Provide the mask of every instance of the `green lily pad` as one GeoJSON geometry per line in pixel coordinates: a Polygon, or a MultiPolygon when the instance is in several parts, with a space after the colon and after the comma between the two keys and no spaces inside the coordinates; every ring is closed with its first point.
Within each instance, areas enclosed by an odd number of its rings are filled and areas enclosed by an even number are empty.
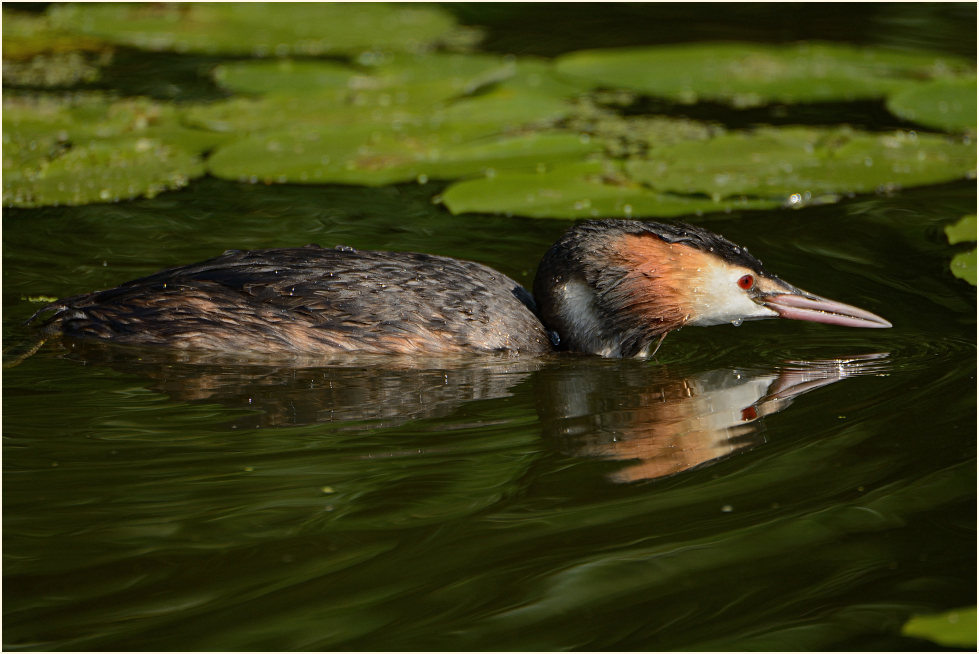
{"type": "Polygon", "coordinates": [[[514,64],[513,59],[488,55],[416,54],[381,55],[370,53],[359,58],[361,65],[356,68],[332,62],[305,61],[245,62],[219,67],[214,74],[219,83],[231,89],[266,94],[259,98],[232,98],[225,101],[186,108],[184,118],[186,123],[214,131],[248,133],[294,128],[301,131],[325,125],[368,125],[396,131],[445,129],[450,126],[487,134],[558,121],[573,111],[566,99],[571,96],[573,87],[546,83],[548,70],[536,61],[524,66],[514,64]]]}
{"type": "Polygon", "coordinates": [[[226,140],[227,136],[185,127],[180,123],[180,112],[175,105],[142,98],[115,99],[98,93],[80,93],[69,96],[56,96],[38,95],[22,96],[8,95],[3,98],[3,124],[5,137],[9,133],[20,139],[55,134],[62,140],[70,140],[75,143],[89,140],[125,136],[157,139],[196,152],[202,152],[226,140]]]}
{"type": "Polygon", "coordinates": [[[511,59],[488,55],[459,55],[371,54],[358,57],[359,68],[320,62],[253,62],[225,66],[216,75],[221,83],[238,89],[267,93],[262,98],[236,99],[186,110],[185,121],[214,130],[243,133],[249,136],[218,149],[209,162],[211,173],[224,178],[270,182],[333,183],[378,185],[422,179],[451,179],[514,166],[534,166],[556,160],[585,156],[598,148],[587,136],[547,130],[572,111],[565,87],[531,83],[529,77],[544,79],[544,68],[519,69],[511,59]]]}
{"type": "Polygon", "coordinates": [[[667,217],[744,209],[763,209],[777,207],[779,203],[772,200],[746,199],[737,198],[715,201],[705,197],[696,197],[652,191],[624,177],[616,163],[608,161],[584,161],[575,163],[541,166],[533,170],[502,171],[483,178],[457,182],[449,186],[440,198],[452,213],[495,213],[543,218],[642,217],[667,217]]]}
{"type": "MultiPolygon", "coordinates": [[[[974,247],[971,251],[961,252],[954,255],[950,263],[950,269],[955,276],[966,281],[974,286],[977,286],[977,251],[974,247]]],[[[955,244],[967,242],[975,242],[977,238],[977,215],[966,215],[955,223],[945,227],[945,232],[950,244],[955,244]]]]}
{"type": "Polygon", "coordinates": [[[547,126],[566,117],[571,111],[571,106],[561,97],[548,94],[502,84],[495,87],[489,92],[450,103],[432,115],[430,124],[464,126],[470,129],[479,129],[514,130],[528,125],[547,126]]]}
{"type": "Polygon", "coordinates": [[[4,61],[3,66],[3,81],[5,85],[39,87],[60,87],[92,82],[100,78],[102,66],[108,63],[108,58],[93,59],[81,53],[72,52],[47,55],[38,55],[26,61],[4,61]]]}
{"type": "Polygon", "coordinates": [[[153,139],[137,138],[127,138],[109,142],[92,142],[69,148],[57,156],[43,161],[33,169],[18,168],[8,173],[5,166],[3,181],[3,203],[8,206],[31,207],[50,205],[74,205],[98,202],[110,202],[142,196],[151,197],[163,191],[179,188],[187,184],[189,179],[204,174],[203,165],[199,158],[188,152],[171,147],[153,139]]]}
{"type": "Polygon", "coordinates": [[[289,129],[300,131],[326,125],[348,125],[369,124],[396,129],[423,123],[427,117],[414,107],[392,106],[363,106],[344,103],[341,97],[330,98],[319,95],[270,94],[259,98],[246,98],[238,97],[202,105],[190,105],[182,108],[183,120],[185,124],[210,131],[241,135],[289,129]]]}
{"type": "Polygon", "coordinates": [[[939,79],[918,84],[909,85],[889,96],[887,100],[887,109],[899,117],[927,126],[949,131],[975,130],[977,123],[977,89],[976,76],[969,78],[939,79]]]}
{"type": "Polygon", "coordinates": [[[977,239],[977,216],[975,214],[965,216],[955,223],[945,227],[944,231],[950,244],[955,244],[965,242],[975,242],[977,239]]]}
{"type": "Polygon", "coordinates": [[[566,128],[588,134],[603,144],[606,154],[612,158],[631,158],[645,156],[649,151],[674,145],[683,141],[694,140],[703,141],[717,136],[725,131],[722,127],[694,120],[661,116],[623,116],[595,104],[592,98],[586,96],[576,100],[573,111],[564,124],[566,128]]]}
{"type": "Polygon", "coordinates": [[[248,181],[307,183],[335,183],[377,186],[408,181],[435,179],[450,179],[481,173],[488,169],[503,169],[516,166],[531,167],[553,161],[582,157],[596,147],[576,134],[555,132],[536,132],[512,136],[466,139],[453,132],[406,132],[380,131],[369,125],[355,128],[327,127],[305,132],[292,131],[260,134],[234,142],[217,150],[208,162],[210,172],[218,177],[248,181]]]}
{"type": "Polygon", "coordinates": [[[101,68],[110,62],[112,57],[112,47],[103,41],[85,36],[69,34],[52,28],[45,16],[11,11],[3,9],[3,80],[5,85],[40,87],[68,86],[95,81],[100,75],[101,68]]]}
{"type": "Polygon", "coordinates": [[[101,39],[71,33],[54,28],[46,15],[42,15],[13,11],[4,8],[2,12],[2,53],[4,64],[11,60],[25,60],[40,55],[74,52],[88,52],[99,53],[107,51],[112,47],[101,39]]]}
{"type": "Polygon", "coordinates": [[[518,74],[519,68],[516,57],[471,53],[464,54],[454,53],[363,53],[357,59],[357,63],[388,88],[400,88],[406,86],[437,82],[450,84],[454,95],[468,95],[487,85],[507,80],[518,74]]]}
{"type": "Polygon", "coordinates": [[[212,76],[219,85],[231,91],[257,94],[275,92],[306,93],[329,89],[345,89],[355,84],[354,79],[366,76],[355,68],[339,62],[316,60],[277,59],[273,60],[244,61],[220,65],[213,70],[212,76]]]}
{"type": "Polygon", "coordinates": [[[349,92],[345,89],[312,93],[274,93],[258,98],[234,98],[216,103],[186,107],[183,116],[187,124],[215,131],[248,134],[289,129],[301,131],[326,126],[372,126],[376,130],[408,131],[421,130],[464,129],[471,135],[477,133],[488,135],[533,124],[538,125],[552,123],[568,115],[573,108],[562,97],[504,84],[493,86],[489,91],[470,97],[450,98],[456,94],[451,82],[434,81],[407,85],[398,89],[349,92]]]}
{"type": "Polygon", "coordinates": [[[54,5],[49,11],[52,22],[63,29],[99,37],[115,43],[151,50],[253,56],[347,54],[373,49],[408,51],[427,49],[453,32],[455,23],[450,14],[436,7],[403,4],[355,3],[109,3],[54,5]]]}
{"type": "Polygon", "coordinates": [[[213,73],[216,81],[229,90],[252,93],[334,94],[356,104],[355,93],[388,93],[387,102],[405,104],[399,97],[407,94],[423,95],[425,100],[433,102],[471,93],[483,85],[504,79],[514,74],[515,66],[503,57],[465,54],[382,54],[368,53],[358,58],[358,67],[329,61],[303,60],[248,61],[218,66],[213,73]],[[428,93],[418,94],[419,90],[429,89],[428,93]]]}
{"type": "Polygon", "coordinates": [[[796,103],[802,102],[845,101],[879,98],[907,84],[909,79],[926,79],[951,73],[974,71],[969,61],[926,53],[918,54],[829,43],[806,43],[770,46],[744,43],[693,43],[667,46],[581,51],[561,56],[557,62],[557,70],[563,74],[589,80],[597,87],[625,88],[683,103],[711,100],[744,107],[776,102],[796,103]]]}
{"type": "Polygon", "coordinates": [[[873,134],[842,128],[786,127],[724,133],[709,140],[689,140],[652,150],[646,158],[628,161],[626,170],[630,177],[657,190],[681,193],[701,193],[718,198],[737,196],[774,197],[784,201],[854,192],[863,192],[950,181],[975,175],[976,151],[974,144],[953,141],[936,135],[907,133],[873,134]]]}
{"type": "Polygon", "coordinates": [[[80,94],[69,98],[40,96],[24,97],[6,95],[3,100],[3,203],[7,206],[35,206],[113,201],[141,196],[152,196],[164,190],[178,188],[205,172],[199,154],[224,140],[226,136],[185,128],[177,122],[178,115],[174,107],[144,99],[111,100],[98,94],[80,94]]]}
{"type": "Polygon", "coordinates": [[[592,85],[588,80],[561,75],[552,60],[543,59],[532,57],[520,57],[513,60],[514,72],[512,76],[506,80],[506,86],[513,88],[518,88],[562,98],[571,98],[586,93],[591,89],[592,85]]]}
{"type": "MultiPolygon", "coordinates": [[[[367,64],[356,68],[334,62],[289,60],[241,62],[217,67],[214,78],[223,86],[236,91],[273,94],[267,101],[275,105],[288,104],[288,113],[267,110],[262,103],[236,104],[253,108],[245,114],[252,126],[283,127],[288,126],[287,118],[306,123],[363,122],[369,119],[379,124],[412,122],[424,124],[436,106],[470,94],[478,89],[513,75],[514,65],[501,57],[484,55],[434,54],[411,54],[379,55],[370,53],[359,58],[367,64]],[[277,124],[269,125],[262,112],[277,117],[277,124]],[[418,120],[403,114],[403,110],[416,112],[418,120]]],[[[235,109],[226,111],[219,105],[198,112],[190,119],[199,123],[213,123],[215,111],[236,117],[235,124],[243,127],[242,115],[235,109]]],[[[228,121],[219,118],[220,129],[227,129],[228,121]]]]}
{"type": "Polygon", "coordinates": [[[976,644],[977,622],[977,616],[976,607],[971,607],[949,611],[935,615],[927,615],[913,616],[902,628],[902,635],[925,639],[947,647],[974,648],[976,644]]]}
{"type": "Polygon", "coordinates": [[[971,251],[954,254],[950,264],[950,269],[955,276],[965,281],[974,286],[977,286],[977,251],[974,247],[971,251]]]}

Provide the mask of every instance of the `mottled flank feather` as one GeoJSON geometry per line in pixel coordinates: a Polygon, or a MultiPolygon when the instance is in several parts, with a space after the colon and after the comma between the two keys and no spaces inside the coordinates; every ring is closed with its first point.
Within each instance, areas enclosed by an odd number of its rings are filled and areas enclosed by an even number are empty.
{"type": "Polygon", "coordinates": [[[317,354],[350,351],[381,353],[492,351],[541,353],[552,349],[544,329],[535,314],[530,294],[507,276],[480,264],[432,255],[308,247],[289,249],[234,251],[198,264],[170,269],[110,289],[63,299],[44,308],[34,318],[50,313],[44,329],[74,337],[89,337],[133,345],[162,345],[183,349],[317,354]]]}

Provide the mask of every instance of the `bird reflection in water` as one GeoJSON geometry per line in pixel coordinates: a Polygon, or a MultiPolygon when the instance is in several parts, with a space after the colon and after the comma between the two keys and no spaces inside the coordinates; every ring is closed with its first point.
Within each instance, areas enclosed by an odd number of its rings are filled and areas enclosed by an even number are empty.
{"type": "MultiPolygon", "coordinates": [[[[469,403],[516,395],[516,386],[529,381],[546,442],[565,455],[629,462],[609,477],[616,482],[630,482],[674,475],[764,443],[759,419],[787,408],[799,395],[853,376],[880,374],[887,370],[886,354],[869,354],[814,361],[792,361],[764,368],[687,371],[637,360],[610,360],[593,357],[497,358],[489,357],[431,358],[378,356],[345,359],[343,364],[309,367],[230,364],[208,355],[146,350],[137,358],[125,348],[80,342],[71,348],[69,358],[104,365],[152,379],[148,386],[178,401],[219,403],[231,408],[248,409],[248,413],[227,423],[233,429],[255,429],[326,423],[342,431],[386,428],[421,419],[444,418],[469,403]]],[[[446,447],[460,447],[456,440],[446,447]]]]}
{"type": "Polygon", "coordinates": [[[541,395],[550,399],[538,409],[549,437],[563,443],[563,450],[568,454],[631,462],[609,476],[614,482],[631,482],[671,476],[764,443],[765,439],[758,420],[787,408],[797,396],[852,376],[881,373],[883,353],[815,361],[793,361],[768,370],[718,369],[686,375],[674,375],[667,371],[640,367],[601,370],[568,367],[541,373],[549,390],[541,395]],[[620,389],[613,396],[607,392],[609,388],[620,389]]]}

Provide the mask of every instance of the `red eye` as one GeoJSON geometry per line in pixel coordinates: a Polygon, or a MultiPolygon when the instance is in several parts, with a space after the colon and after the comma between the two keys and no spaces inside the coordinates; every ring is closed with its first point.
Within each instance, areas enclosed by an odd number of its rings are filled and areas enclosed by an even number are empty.
{"type": "Polygon", "coordinates": [[[744,290],[750,290],[754,285],[754,277],[749,274],[741,277],[737,282],[739,287],[744,290]]]}

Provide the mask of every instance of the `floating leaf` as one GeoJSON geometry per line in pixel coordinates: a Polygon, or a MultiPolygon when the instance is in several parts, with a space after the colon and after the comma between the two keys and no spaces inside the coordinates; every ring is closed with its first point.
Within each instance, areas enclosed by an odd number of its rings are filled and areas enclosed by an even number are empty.
{"type": "Polygon", "coordinates": [[[873,134],[842,128],[787,127],[725,133],[708,140],[690,140],[652,150],[647,158],[628,161],[625,169],[631,177],[657,190],[681,193],[700,193],[719,198],[743,195],[780,198],[820,196],[943,182],[975,175],[976,153],[974,144],[957,142],[933,135],[908,133],[873,134]]]}
{"type": "Polygon", "coordinates": [[[512,214],[533,217],[568,218],[601,217],[665,217],[744,209],[763,209],[779,206],[777,201],[734,199],[716,201],[703,197],[692,197],[652,191],[626,179],[614,163],[599,161],[582,162],[539,167],[533,171],[519,170],[499,172],[491,176],[454,183],[442,193],[442,202],[455,214],[471,212],[512,214]]]}
{"type": "Polygon", "coordinates": [[[177,123],[177,113],[173,107],[143,99],[110,100],[98,94],[80,94],[69,98],[4,96],[3,104],[3,203],[8,206],[35,206],[113,201],[145,195],[150,196],[167,189],[179,188],[204,172],[199,153],[224,140],[225,136],[184,128],[177,123]]]}
{"type": "Polygon", "coordinates": [[[352,104],[365,104],[364,94],[379,94],[378,104],[406,104],[404,96],[413,96],[418,101],[436,102],[471,93],[480,87],[513,76],[515,69],[513,63],[502,57],[486,55],[440,54],[385,54],[366,53],[358,58],[358,67],[329,61],[304,60],[247,61],[219,66],[214,71],[214,78],[222,86],[234,91],[256,93],[326,94],[352,104]]]}
{"type": "Polygon", "coordinates": [[[465,139],[449,130],[442,132],[406,132],[380,131],[371,125],[357,128],[324,128],[302,132],[293,131],[259,134],[220,148],[208,161],[210,173],[223,178],[266,182],[333,183],[356,184],[376,186],[422,179],[451,179],[480,173],[488,169],[502,169],[517,166],[531,167],[548,162],[583,156],[596,148],[578,135],[569,133],[532,133],[506,137],[465,139]]]}
{"type": "Polygon", "coordinates": [[[451,85],[453,95],[468,95],[487,85],[507,80],[518,74],[519,68],[515,57],[488,54],[428,53],[396,53],[390,54],[364,53],[357,58],[357,62],[386,88],[398,88],[413,85],[435,83],[451,85]]]}
{"type": "Polygon", "coordinates": [[[948,131],[963,131],[969,129],[975,131],[977,123],[977,89],[976,76],[969,78],[940,79],[922,83],[909,85],[888,97],[887,108],[895,115],[928,127],[933,127],[948,131]]]}
{"type": "Polygon", "coordinates": [[[945,233],[950,244],[955,244],[965,242],[975,242],[977,239],[977,216],[975,214],[965,216],[955,223],[945,227],[945,233]]]}
{"type": "Polygon", "coordinates": [[[925,639],[947,647],[966,648],[974,648],[976,644],[977,622],[977,616],[976,607],[953,610],[935,615],[926,615],[914,616],[902,627],[902,635],[925,639]]]}
{"type": "Polygon", "coordinates": [[[100,66],[109,63],[107,59],[92,60],[81,53],[72,52],[47,55],[38,55],[27,61],[3,61],[3,78],[4,84],[15,86],[46,87],[68,86],[95,81],[100,77],[100,66]]]}
{"type": "Polygon", "coordinates": [[[773,45],[738,43],[693,43],[667,46],[579,51],[562,56],[556,61],[559,73],[588,80],[597,87],[625,88],[683,103],[712,100],[744,107],[776,102],[848,101],[883,97],[906,84],[908,79],[919,79],[973,70],[968,61],[927,53],[917,54],[828,43],[773,45]]]}
{"type": "Polygon", "coordinates": [[[964,280],[974,286],[977,286],[977,249],[972,249],[971,251],[954,254],[950,264],[950,268],[953,274],[957,277],[964,280]]]}
{"type": "Polygon", "coordinates": [[[432,95],[444,95],[446,89],[433,91],[432,85],[425,85],[426,90],[420,93],[417,86],[408,86],[401,90],[347,95],[345,91],[338,91],[331,97],[323,92],[299,94],[274,93],[260,98],[236,98],[201,106],[192,106],[185,109],[184,116],[188,124],[220,132],[256,133],[290,129],[301,131],[325,126],[356,125],[371,126],[376,130],[389,130],[393,131],[463,129],[470,135],[477,133],[487,135],[520,128],[528,124],[550,124],[568,115],[573,109],[563,98],[503,84],[483,94],[444,102],[435,102],[432,95]]]}
{"type": "Polygon", "coordinates": [[[270,182],[342,183],[377,185],[421,179],[449,179],[480,173],[488,169],[536,165],[591,153],[598,147],[585,136],[546,130],[573,110],[562,87],[531,83],[529,77],[543,78],[546,72],[542,64],[518,70],[511,59],[488,55],[367,55],[358,58],[359,68],[320,62],[252,62],[225,66],[216,75],[222,84],[267,94],[261,98],[237,99],[187,110],[186,121],[217,130],[247,133],[251,136],[219,149],[209,161],[211,172],[220,177],[270,182]],[[527,134],[527,127],[544,131],[527,134]]]}
{"type": "Polygon", "coordinates": [[[428,49],[441,38],[449,36],[456,24],[448,12],[433,6],[369,3],[107,3],[93,4],[55,5],[50,10],[51,21],[64,29],[99,37],[115,43],[156,51],[167,50],[208,54],[263,56],[342,54],[374,49],[406,51],[428,49]]]}
{"type": "Polygon", "coordinates": [[[141,196],[152,197],[160,192],[185,186],[189,179],[203,174],[203,165],[199,158],[188,152],[167,146],[153,139],[128,138],[109,142],[93,142],[68,148],[61,154],[43,162],[35,169],[19,169],[8,172],[5,167],[3,182],[3,203],[9,206],[32,207],[48,205],[70,205],[115,201],[141,196]]]}
{"type": "Polygon", "coordinates": [[[706,140],[725,132],[721,127],[694,120],[661,116],[622,116],[595,104],[591,97],[577,99],[572,113],[563,125],[567,128],[589,134],[604,145],[606,154],[613,158],[642,157],[652,149],[667,147],[686,140],[706,140]]]}
{"type": "Polygon", "coordinates": [[[542,59],[531,57],[522,57],[514,59],[514,75],[506,80],[506,85],[512,88],[519,88],[558,97],[569,98],[588,92],[592,85],[586,80],[564,76],[559,73],[552,60],[542,59]]]}
{"type": "Polygon", "coordinates": [[[41,87],[68,86],[83,82],[91,82],[99,77],[101,67],[109,63],[112,55],[111,47],[103,41],[89,37],[70,34],[51,28],[46,16],[10,11],[3,9],[3,80],[5,85],[41,87]]]}
{"type": "Polygon", "coordinates": [[[98,93],[80,93],[69,96],[52,96],[40,95],[22,96],[8,95],[3,98],[3,124],[5,137],[9,132],[19,138],[28,138],[56,134],[62,140],[70,139],[74,142],[120,136],[133,136],[158,139],[197,152],[204,151],[227,139],[224,135],[186,128],[180,124],[180,113],[175,105],[153,101],[145,98],[114,99],[98,93]]]}
{"type": "Polygon", "coordinates": [[[2,54],[5,64],[10,59],[26,60],[38,55],[74,52],[104,52],[110,49],[109,44],[100,39],[75,34],[53,28],[47,16],[22,12],[9,11],[5,7],[2,12],[2,29],[3,33],[2,54]]]}
{"type": "Polygon", "coordinates": [[[535,64],[532,72],[514,65],[511,59],[487,55],[373,55],[360,57],[366,63],[357,68],[331,62],[303,61],[247,62],[218,67],[215,79],[230,88],[266,94],[259,98],[238,98],[185,109],[185,122],[214,131],[246,133],[290,129],[305,130],[326,125],[372,125],[377,129],[430,131],[463,125],[470,134],[475,131],[488,135],[533,124],[542,126],[564,118],[572,112],[569,89],[544,84],[545,70],[535,64]]]}
{"type": "MultiPolygon", "coordinates": [[[[954,255],[950,264],[950,269],[955,276],[975,286],[977,285],[977,251],[974,247],[971,251],[961,252],[954,255]]],[[[966,242],[975,242],[977,238],[977,215],[966,215],[954,224],[946,226],[944,230],[950,244],[956,244],[966,242]]]]}
{"type": "Polygon", "coordinates": [[[415,107],[387,106],[362,106],[344,103],[340,97],[331,99],[318,95],[271,94],[260,98],[236,98],[200,105],[192,105],[182,108],[184,122],[189,125],[217,132],[247,134],[288,129],[302,130],[323,125],[341,125],[372,124],[382,127],[398,129],[425,121],[428,116],[420,114],[415,107]]]}
{"type": "Polygon", "coordinates": [[[297,93],[316,92],[327,89],[345,89],[353,85],[353,80],[366,75],[354,68],[345,64],[331,61],[309,60],[275,59],[277,60],[245,61],[220,65],[213,70],[212,75],[218,84],[231,91],[249,93],[288,92],[297,93]]]}
{"type": "Polygon", "coordinates": [[[464,125],[471,130],[482,125],[484,129],[512,130],[531,124],[546,126],[566,117],[571,111],[570,105],[561,97],[502,84],[487,93],[453,102],[432,115],[432,123],[440,123],[444,125],[464,125]]]}
{"type": "Polygon", "coordinates": [[[513,75],[514,66],[500,57],[485,55],[428,54],[372,55],[359,58],[370,63],[356,68],[333,62],[293,60],[244,62],[217,67],[214,78],[222,85],[233,90],[273,95],[258,101],[246,102],[231,100],[226,107],[220,104],[193,112],[189,119],[199,124],[216,125],[223,130],[283,127],[300,122],[313,124],[330,123],[373,122],[378,124],[405,123],[423,124],[428,122],[432,112],[483,87],[513,75]],[[287,114],[272,110],[266,103],[275,106],[288,105],[287,114]],[[233,122],[215,117],[221,114],[233,117],[233,122]],[[245,114],[237,110],[242,105],[246,108],[245,114]]]}

